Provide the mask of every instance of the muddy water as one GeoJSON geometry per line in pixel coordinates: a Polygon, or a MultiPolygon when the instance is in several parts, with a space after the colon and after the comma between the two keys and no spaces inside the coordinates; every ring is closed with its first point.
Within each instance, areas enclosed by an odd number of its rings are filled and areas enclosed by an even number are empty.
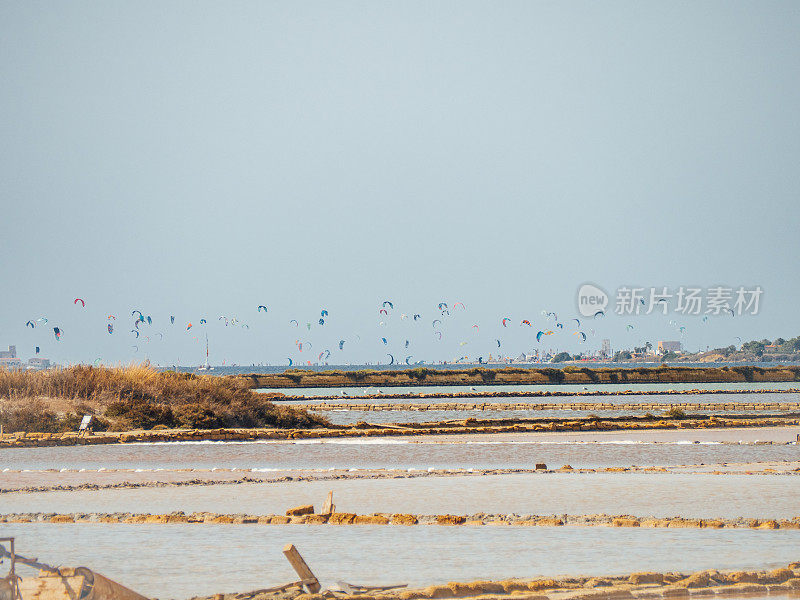
{"type": "Polygon", "coordinates": [[[325,586],[334,585],[337,580],[374,584],[408,583],[415,586],[458,580],[495,579],[544,575],[624,574],[632,571],[665,570],[693,571],[706,568],[756,568],[784,566],[799,557],[800,531],[712,530],[668,530],[549,528],[503,528],[387,527],[365,526],[341,527],[313,526],[280,527],[196,525],[72,525],[22,524],[0,526],[0,536],[17,536],[17,552],[61,565],[85,565],[147,596],[162,598],[185,598],[195,595],[249,590],[287,582],[297,578],[280,552],[285,543],[294,543],[325,586]]]}
{"type": "Polygon", "coordinates": [[[800,477],[788,475],[728,475],[637,473],[608,473],[582,474],[547,473],[486,476],[463,476],[402,479],[349,480],[154,488],[117,489],[94,491],[42,492],[0,495],[1,512],[131,512],[168,513],[173,511],[263,514],[282,514],[290,507],[305,504],[320,506],[328,491],[333,490],[337,510],[362,514],[403,512],[419,514],[473,514],[478,512],[510,514],[631,514],[639,516],[713,518],[790,518],[800,515],[797,493],[800,488],[800,477]]]}

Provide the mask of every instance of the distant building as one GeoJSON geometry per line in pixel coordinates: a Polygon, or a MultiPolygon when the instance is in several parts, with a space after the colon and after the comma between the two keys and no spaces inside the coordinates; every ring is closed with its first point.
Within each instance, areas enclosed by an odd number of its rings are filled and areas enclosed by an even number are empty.
{"type": "Polygon", "coordinates": [[[8,351],[0,351],[0,359],[13,359],[17,358],[16,351],[16,346],[12,345],[8,345],[8,351]]]}
{"type": "Polygon", "coordinates": [[[26,362],[30,368],[41,369],[45,369],[49,368],[51,364],[49,359],[35,357],[30,359],[26,362]]]}
{"type": "Polygon", "coordinates": [[[664,354],[669,352],[673,352],[678,353],[682,352],[682,347],[680,341],[659,341],[657,345],[657,354],[664,354]]]}
{"type": "Polygon", "coordinates": [[[20,359],[16,358],[4,357],[0,359],[0,369],[17,369],[22,367],[22,363],[20,359]]]}
{"type": "Polygon", "coordinates": [[[610,339],[603,339],[601,343],[600,355],[607,358],[612,356],[610,339]]]}

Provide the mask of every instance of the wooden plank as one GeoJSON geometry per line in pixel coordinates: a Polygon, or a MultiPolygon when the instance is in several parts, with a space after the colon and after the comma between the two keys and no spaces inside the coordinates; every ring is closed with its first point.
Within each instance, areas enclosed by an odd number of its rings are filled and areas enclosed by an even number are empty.
{"type": "Polygon", "coordinates": [[[295,587],[302,588],[307,583],[312,583],[317,580],[301,580],[273,587],[260,589],[242,593],[236,595],[236,598],[241,599],[246,599],[264,593],[271,593],[288,590],[295,587]]]}
{"type": "Polygon", "coordinates": [[[337,583],[346,593],[351,594],[365,593],[377,591],[384,591],[396,589],[406,588],[408,584],[399,584],[383,586],[376,586],[353,584],[342,581],[337,581],[337,583]]]}
{"type": "Polygon", "coordinates": [[[24,600],[73,600],[79,597],[81,591],[84,585],[84,576],[57,577],[46,577],[24,578],[20,581],[19,588],[21,595],[24,600]]]}
{"type": "Polygon", "coordinates": [[[287,544],[282,551],[293,568],[301,579],[308,582],[305,584],[310,593],[317,593],[322,589],[316,577],[310,569],[296,548],[293,544],[287,544]]]}
{"type": "Polygon", "coordinates": [[[335,506],[333,502],[333,491],[329,491],[329,492],[320,514],[327,515],[333,514],[334,510],[335,510],[335,506]]]}

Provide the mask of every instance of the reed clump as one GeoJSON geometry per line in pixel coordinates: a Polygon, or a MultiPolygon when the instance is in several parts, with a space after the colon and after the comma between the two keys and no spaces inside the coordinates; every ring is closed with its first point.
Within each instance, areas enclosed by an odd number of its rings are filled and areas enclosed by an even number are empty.
{"type": "Polygon", "coordinates": [[[198,429],[210,429],[224,427],[261,427],[306,428],[329,426],[327,420],[301,409],[276,405],[268,400],[275,395],[255,393],[244,381],[235,378],[159,371],[145,364],[114,367],[74,366],[43,371],[0,371],[0,421],[5,431],[54,432],[75,430],[84,414],[94,415],[93,426],[95,430],[117,430],[183,427],[198,429]]]}

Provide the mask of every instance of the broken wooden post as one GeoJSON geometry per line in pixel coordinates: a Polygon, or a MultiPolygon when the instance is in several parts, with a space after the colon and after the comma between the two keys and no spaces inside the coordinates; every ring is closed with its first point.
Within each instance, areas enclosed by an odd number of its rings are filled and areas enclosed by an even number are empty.
{"type": "Polygon", "coordinates": [[[325,515],[332,515],[335,511],[335,506],[333,503],[333,492],[329,490],[329,492],[320,514],[325,515]]]}
{"type": "Polygon", "coordinates": [[[321,585],[296,548],[293,544],[288,544],[284,547],[283,552],[289,562],[307,588],[310,593],[318,593],[321,589],[321,585]]]}

